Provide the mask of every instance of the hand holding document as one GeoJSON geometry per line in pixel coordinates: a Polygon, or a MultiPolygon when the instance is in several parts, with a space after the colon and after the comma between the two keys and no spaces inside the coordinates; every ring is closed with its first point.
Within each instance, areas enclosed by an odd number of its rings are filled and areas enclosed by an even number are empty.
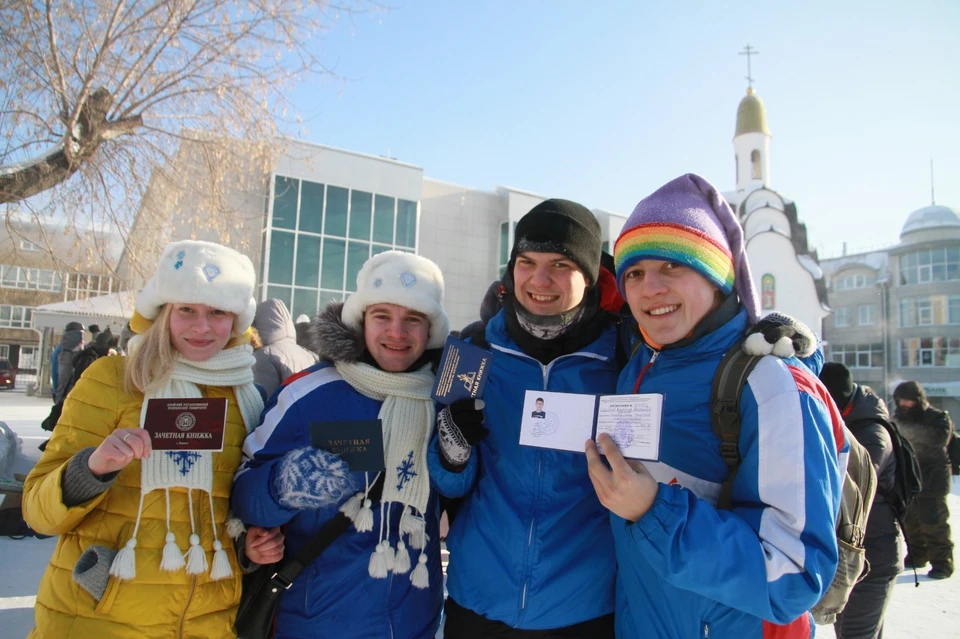
{"type": "Polygon", "coordinates": [[[521,422],[520,445],[582,453],[584,439],[595,439],[603,432],[613,438],[625,458],[657,462],[659,455],[663,395],[657,394],[616,395],[605,396],[526,390],[521,422]]]}

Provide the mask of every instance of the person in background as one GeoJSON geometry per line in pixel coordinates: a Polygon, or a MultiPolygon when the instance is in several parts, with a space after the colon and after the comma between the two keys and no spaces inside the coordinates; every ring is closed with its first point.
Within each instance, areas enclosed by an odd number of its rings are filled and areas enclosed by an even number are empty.
{"type": "Polygon", "coordinates": [[[261,386],[269,397],[283,381],[293,374],[310,367],[318,361],[318,355],[297,344],[297,334],[290,312],[281,300],[269,299],[258,304],[253,326],[259,334],[263,346],[253,352],[256,362],[254,369],[255,382],[261,386]]]}
{"type": "Polygon", "coordinates": [[[73,355],[84,348],[83,335],[83,325],[74,321],[67,324],[56,352],[56,361],[54,365],[57,371],[55,386],[54,402],[58,403],[63,401],[66,395],[66,388],[72,379],[72,361],[73,355]]]}
{"type": "Polygon", "coordinates": [[[276,626],[276,639],[353,638],[434,639],[439,625],[443,599],[439,538],[439,505],[426,464],[426,450],[434,424],[435,409],[431,394],[441,349],[449,332],[449,320],[442,306],[444,285],[440,269],[427,258],[399,251],[387,251],[370,258],[359,271],[356,291],[344,303],[334,302],[310,323],[306,344],[321,356],[321,362],[285,379],[271,397],[261,425],[245,442],[246,461],[236,477],[232,501],[234,510],[243,521],[265,527],[286,526],[288,548],[295,554],[341,511],[352,523],[293,583],[280,598],[276,626]],[[352,472],[343,459],[311,445],[311,425],[317,422],[348,422],[380,419],[386,470],[379,473],[352,472]]]}
{"type": "Polygon", "coordinates": [[[721,194],[703,178],[691,173],[671,181],[640,202],[629,217],[614,247],[618,287],[638,325],[639,346],[618,378],[617,394],[651,393],[663,395],[658,462],[627,462],[608,434],[586,443],[590,477],[600,502],[609,509],[616,557],[616,636],[672,639],[702,637],[812,637],[813,621],[809,611],[829,587],[839,561],[835,525],[840,503],[843,472],[838,464],[849,448],[842,435],[842,421],[825,388],[798,358],[762,357],[748,376],[740,398],[739,470],[733,482],[729,508],[718,509],[722,488],[730,473],[712,424],[711,388],[720,362],[758,320],[758,306],[739,222],[721,194]]]}
{"type": "Polygon", "coordinates": [[[890,420],[885,403],[871,388],[854,383],[850,370],[841,363],[829,362],[824,365],[819,377],[835,402],[849,430],[868,452],[877,475],[877,490],[867,523],[864,545],[869,571],[854,587],[843,610],[838,616],[834,628],[837,639],[881,639],[883,635],[884,615],[892,595],[897,575],[901,572],[904,558],[900,539],[901,535],[894,511],[884,497],[895,488],[897,465],[892,439],[884,423],[890,420]]]}
{"type": "Polygon", "coordinates": [[[903,437],[909,441],[915,451],[921,471],[922,489],[908,509],[904,524],[908,555],[905,561],[907,567],[921,568],[929,562],[931,566],[928,576],[933,579],[947,579],[954,572],[953,545],[948,518],[947,496],[951,489],[951,469],[947,450],[954,428],[948,413],[931,406],[921,385],[915,381],[906,381],[898,385],[893,394],[897,405],[894,417],[903,437]]]}
{"type": "MultiPolygon", "coordinates": [[[[44,454],[24,482],[23,518],[37,533],[60,536],[40,584],[31,639],[93,638],[206,639],[234,636],[233,623],[240,597],[241,577],[233,538],[243,532],[239,520],[228,526],[228,501],[244,438],[258,424],[263,403],[253,383],[253,355],[245,336],[254,316],[254,267],[248,258],[226,247],[206,242],[180,241],[165,247],[155,272],[136,298],[129,357],[102,357],[93,362],[65,400],[62,413],[44,454]],[[150,433],[144,429],[145,405],[152,398],[226,398],[222,451],[154,451],[150,433]]],[[[259,564],[281,559],[284,545],[279,530],[252,529],[247,536],[246,557],[259,564]]]]}

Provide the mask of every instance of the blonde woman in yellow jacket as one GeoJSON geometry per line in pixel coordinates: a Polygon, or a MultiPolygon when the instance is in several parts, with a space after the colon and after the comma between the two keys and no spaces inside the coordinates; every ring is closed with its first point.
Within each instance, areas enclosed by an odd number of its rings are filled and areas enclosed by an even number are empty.
{"type": "MultiPolygon", "coordinates": [[[[111,639],[117,637],[215,639],[234,636],[233,623],[240,596],[241,574],[233,538],[243,531],[238,522],[227,524],[230,492],[245,436],[257,426],[264,402],[253,384],[253,358],[247,334],[254,315],[254,269],[249,259],[229,248],[205,242],[186,241],[170,244],[164,251],[156,271],[137,298],[129,357],[101,357],[89,367],[67,398],[60,419],[42,457],[25,482],[23,508],[25,520],[39,533],[61,536],[38,591],[32,639],[111,639]],[[153,451],[149,433],[142,428],[148,398],[197,398],[227,398],[223,451],[153,451]]],[[[246,536],[247,557],[262,564],[282,557],[282,537],[277,530],[251,529],[246,536]]]]}

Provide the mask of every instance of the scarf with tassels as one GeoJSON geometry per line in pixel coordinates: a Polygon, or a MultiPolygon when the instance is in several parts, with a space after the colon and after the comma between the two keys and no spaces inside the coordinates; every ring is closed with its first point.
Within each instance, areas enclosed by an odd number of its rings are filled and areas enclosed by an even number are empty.
{"type": "MultiPolygon", "coordinates": [[[[412,569],[408,547],[420,551],[417,565],[409,576],[413,586],[422,589],[429,588],[426,546],[428,541],[424,517],[430,496],[430,487],[426,461],[426,452],[435,416],[434,404],[430,394],[435,379],[428,366],[416,372],[400,373],[385,372],[367,364],[337,362],[335,366],[341,377],[362,395],[383,402],[378,416],[382,422],[385,457],[385,478],[380,507],[381,514],[378,544],[369,561],[368,572],[372,578],[387,578],[389,571],[403,575],[412,569]],[[396,537],[396,549],[391,545],[390,510],[397,504],[402,510],[396,537]]],[[[367,497],[373,484],[368,477],[365,490],[352,497],[339,509],[348,517],[359,532],[373,531],[372,501],[367,497]]]]}
{"type": "MultiPolygon", "coordinates": [[[[195,518],[192,490],[206,491],[209,499],[214,554],[210,578],[214,581],[232,576],[232,570],[225,550],[218,537],[212,492],[213,484],[213,451],[190,451],[192,465],[184,463],[180,457],[183,453],[171,451],[156,452],[141,461],[141,492],[135,527],[131,537],[117,554],[110,568],[110,574],[122,580],[130,580],[136,577],[135,551],[145,495],[154,490],[165,490],[167,530],[160,567],[163,571],[175,571],[185,568],[187,573],[193,575],[201,574],[207,570],[207,559],[196,527],[201,501],[197,503],[198,512],[195,518]],[[172,487],[186,488],[191,526],[188,551],[182,554],[174,534],[170,530],[170,491],[172,487]]],[[[177,354],[171,373],[161,385],[145,393],[140,416],[140,427],[144,424],[149,398],[203,398],[199,386],[232,387],[248,434],[258,425],[263,406],[262,398],[253,383],[252,367],[255,362],[250,345],[246,344],[222,350],[205,361],[189,361],[177,354]]]]}

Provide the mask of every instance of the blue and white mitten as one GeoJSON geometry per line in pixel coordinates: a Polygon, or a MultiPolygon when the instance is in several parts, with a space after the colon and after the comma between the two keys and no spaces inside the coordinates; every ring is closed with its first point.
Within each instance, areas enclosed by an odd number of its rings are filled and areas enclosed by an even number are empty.
{"type": "Polygon", "coordinates": [[[797,357],[801,359],[807,358],[816,351],[818,342],[813,332],[802,322],[790,316],[779,313],[770,313],[762,318],[751,328],[743,345],[743,351],[750,355],[767,355],[772,354],[781,358],[797,357]]]}
{"type": "Polygon", "coordinates": [[[275,495],[279,503],[287,508],[302,509],[315,509],[338,504],[345,495],[356,492],[357,488],[348,465],[337,456],[325,451],[310,446],[290,451],[282,459],[276,469],[274,484],[275,495]]]}

